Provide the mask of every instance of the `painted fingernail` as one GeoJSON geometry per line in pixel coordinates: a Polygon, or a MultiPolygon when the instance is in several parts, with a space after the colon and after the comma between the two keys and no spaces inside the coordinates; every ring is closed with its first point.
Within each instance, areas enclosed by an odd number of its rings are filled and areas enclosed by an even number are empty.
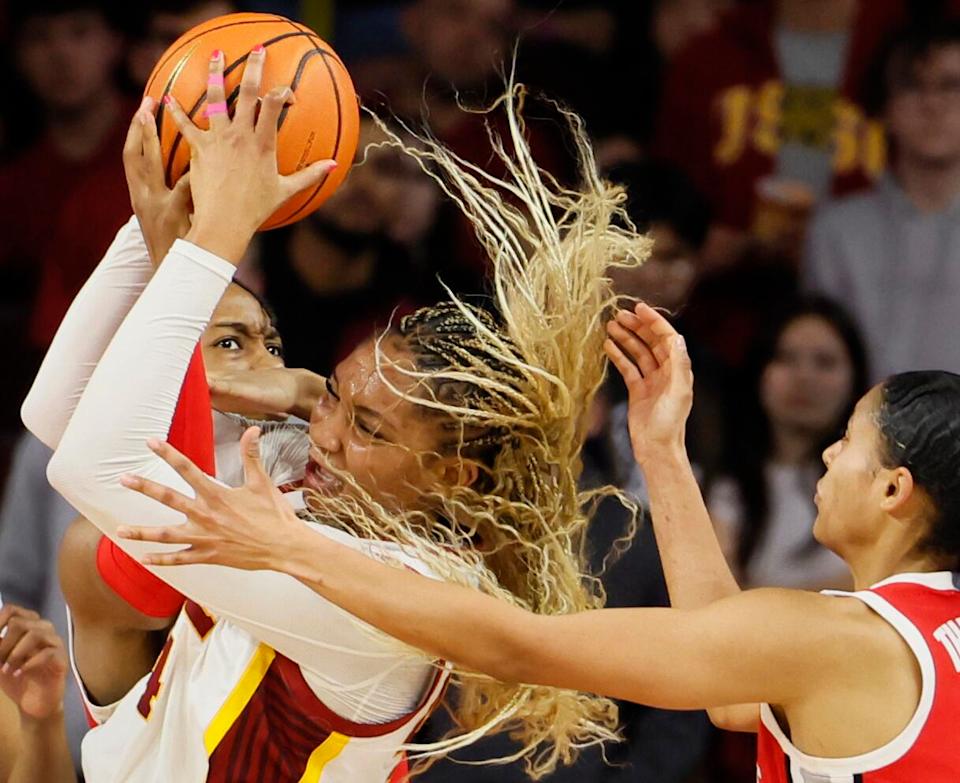
{"type": "Polygon", "coordinates": [[[265,48],[263,44],[257,44],[251,51],[251,53],[260,55],[265,49],[265,48]]]}
{"type": "Polygon", "coordinates": [[[222,51],[218,49],[217,49],[212,52],[211,56],[211,60],[217,61],[218,60],[222,57],[222,51]]]}
{"type": "Polygon", "coordinates": [[[163,102],[166,106],[170,106],[173,102],[173,98],[172,96],[168,94],[163,97],[163,102]]]}

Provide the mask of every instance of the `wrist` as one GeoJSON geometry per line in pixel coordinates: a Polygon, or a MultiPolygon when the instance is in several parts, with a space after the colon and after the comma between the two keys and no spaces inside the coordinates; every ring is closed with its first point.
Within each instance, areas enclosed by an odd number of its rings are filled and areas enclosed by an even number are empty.
{"type": "Polygon", "coordinates": [[[20,711],[20,716],[21,728],[24,734],[42,735],[46,735],[53,731],[59,731],[63,724],[64,718],[64,706],[62,700],[48,715],[41,717],[33,716],[20,711]]]}
{"type": "Polygon", "coordinates": [[[661,465],[671,469],[680,464],[685,464],[689,462],[685,444],[684,437],[681,435],[673,440],[652,443],[647,445],[642,454],[635,455],[638,462],[645,470],[655,469],[661,465]]]}
{"type": "Polygon", "coordinates": [[[296,372],[298,393],[295,408],[289,412],[309,422],[313,409],[324,392],[325,380],[322,376],[305,369],[297,369],[296,372]]]}
{"type": "Polygon", "coordinates": [[[322,575],[318,567],[318,563],[326,559],[326,545],[331,543],[325,536],[315,533],[308,526],[303,525],[301,530],[294,535],[289,537],[285,548],[285,552],[275,570],[286,573],[301,582],[310,585],[317,584],[322,581],[322,575]]]}
{"type": "Polygon", "coordinates": [[[228,219],[215,223],[210,220],[201,220],[197,219],[184,238],[201,248],[235,265],[239,265],[256,230],[245,230],[241,227],[235,226],[228,219]]]}

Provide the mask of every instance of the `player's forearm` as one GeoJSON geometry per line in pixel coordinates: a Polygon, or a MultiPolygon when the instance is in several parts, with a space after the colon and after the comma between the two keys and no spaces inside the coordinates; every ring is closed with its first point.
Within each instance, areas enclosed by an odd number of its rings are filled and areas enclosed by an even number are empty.
{"type": "Polygon", "coordinates": [[[8,783],[75,783],[76,776],[67,740],[63,711],[59,711],[55,716],[42,720],[21,718],[22,733],[22,746],[8,783]]]}
{"type": "Polygon", "coordinates": [[[233,267],[201,250],[184,243],[175,247],[121,325],[93,374],[48,468],[48,477],[59,492],[109,537],[121,521],[140,518],[128,506],[127,492],[117,482],[123,473],[151,474],[166,467],[147,447],[146,439],[166,440],[186,372],[202,331],[232,277],[233,267]]]}
{"type": "Polygon", "coordinates": [[[683,609],[696,608],[739,592],[739,587],[724,557],[687,455],[681,444],[665,448],[643,466],[648,488],[654,530],[672,606],[683,609]]]}
{"type": "Polygon", "coordinates": [[[438,657],[507,682],[530,681],[531,666],[536,669],[535,653],[546,640],[536,637],[537,616],[467,587],[433,580],[409,570],[388,566],[305,528],[304,534],[287,543],[274,564],[276,570],[288,573],[328,600],[393,637],[438,657]]]}

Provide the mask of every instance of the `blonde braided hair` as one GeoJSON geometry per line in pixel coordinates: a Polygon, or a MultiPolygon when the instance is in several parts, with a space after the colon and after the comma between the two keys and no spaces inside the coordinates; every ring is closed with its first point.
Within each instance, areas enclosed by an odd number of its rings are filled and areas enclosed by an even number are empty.
{"type": "MultiPolygon", "coordinates": [[[[442,487],[431,493],[423,510],[390,510],[366,493],[348,474],[339,476],[352,488],[349,493],[311,498],[311,509],[325,522],[335,522],[355,535],[397,542],[431,567],[441,578],[468,584],[532,612],[558,614],[601,607],[604,595],[598,580],[585,572],[584,539],[589,510],[603,497],[616,496],[634,512],[628,536],[635,530],[636,506],[614,487],[582,492],[578,487],[586,411],[604,376],[604,321],[615,300],[607,274],[610,265],[638,265],[649,254],[650,242],[636,230],[624,211],[625,192],[599,177],[586,133],[577,115],[560,108],[578,152],[580,187],[568,189],[536,166],[526,141],[522,115],[524,88],[511,82],[506,93],[488,111],[503,110],[510,132],[505,140],[488,128],[491,145],[507,172],[501,179],[459,157],[428,135],[408,144],[376,117],[390,144],[415,157],[470,220],[491,261],[494,314],[449,294],[449,300],[406,317],[379,338],[376,347],[380,376],[398,394],[439,425],[444,435],[440,452],[455,454],[480,466],[481,478],[471,486],[442,487]],[[388,364],[415,381],[413,392],[395,387],[382,372],[388,364]],[[393,362],[383,350],[385,339],[399,342],[413,361],[393,362]]],[[[459,699],[451,711],[458,729],[440,743],[409,747],[422,769],[438,757],[496,731],[508,731],[521,747],[509,760],[522,758],[534,780],[573,760],[581,747],[616,740],[617,708],[611,700],[561,689],[499,682],[476,673],[455,670],[459,699]]]]}

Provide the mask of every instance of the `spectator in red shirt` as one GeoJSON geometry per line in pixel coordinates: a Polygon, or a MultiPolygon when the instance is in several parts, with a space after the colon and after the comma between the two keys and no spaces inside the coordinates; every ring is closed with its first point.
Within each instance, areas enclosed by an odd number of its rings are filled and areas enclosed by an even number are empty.
{"type": "MultiPolygon", "coordinates": [[[[120,157],[128,114],[114,77],[122,52],[120,37],[110,24],[103,7],[92,1],[43,0],[9,5],[15,62],[19,73],[42,112],[44,122],[32,144],[0,168],[0,233],[5,238],[0,251],[0,327],[21,343],[8,353],[16,359],[8,372],[0,407],[4,419],[12,419],[34,368],[37,353],[25,340],[24,322],[29,319],[39,281],[44,275],[44,257],[61,213],[78,184],[93,176],[118,186],[111,195],[99,193],[85,204],[87,215],[116,208],[113,200],[118,193],[126,201],[120,157]]],[[[110,240],[97,239],[97,255],[110,240]]],[[[85,231],[81,220],[77,230],[85,231]]]]}
{"type": "Polygon", "coordinates": [[[848,192],[871,184],[885,167],[885,146],[882,126],[866,114],[861,96],[864,78],[882,42],[909,14],[904,0],[774,0],[768,3],[745,5],[727,12],[713,30],[693,40],[675,60],[665,87],[655,152],[683,167],[709,199],[717,219],[704,252],[710,261],[724,262],[734,257],[750,235],[782,251],[796,252],[810,207],[824,196],[848,192]]]}

